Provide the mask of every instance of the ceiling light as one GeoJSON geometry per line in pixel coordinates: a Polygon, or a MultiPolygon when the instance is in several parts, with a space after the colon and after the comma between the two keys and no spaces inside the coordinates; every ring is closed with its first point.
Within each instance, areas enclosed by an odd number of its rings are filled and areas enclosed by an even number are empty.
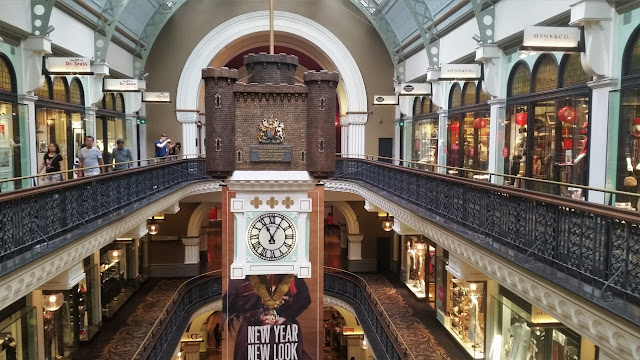
{"type": "Polygon", "coordinates": [[[384,231],[388,232],[392,230],[393,228],[393,222],[390,218],[388,212],[386,216],[386,217],[382,222],[382,227],[384,231]]]}

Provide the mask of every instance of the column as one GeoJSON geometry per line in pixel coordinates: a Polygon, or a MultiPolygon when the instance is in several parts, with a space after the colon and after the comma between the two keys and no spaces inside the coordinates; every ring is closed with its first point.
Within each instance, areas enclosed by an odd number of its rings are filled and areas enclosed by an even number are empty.
{"type": "Polygon", "coordinates": [[[397,272],[400,258],[399,256],[400,236],[402,236],[395,232],[393,234],[393,238],[392,259],[393,265],[391,270],[394,272],[397,272]]]}
{"type": "MultiPolygon", "coordinates": [[[[38,155],[33,144],[36,144],[36,119],[35,102],[39,97],[29,94],[20,94],[18,98],[19,103],[27,106],[27,118],[28,116],[27,124],[28,130],[27,136],[21,139],[21,143],[26,143],[23,145],[28,147],[30,161],[29,174],[37,174],[38,164],[38,155]]],[[[16,113],[20,109],[15,109],[16,113]]]]}
{"type": "Polygon", "coordinates": [[[412,161],[412,153],[414,149],[414,127],[413,129],[414,124],[413,120],[404,120],[404,144],[402,144],[403,148],[403,160],[405,160],[404,166],[411,167],[416,167],[408,161],[412,161]]]}
{"type": "Polygon", "coordinates": [[[126,137],[125,146],[130,149],[132,156],[134,160],[139,160],[137,151],[138,147],[137,134],[136,128],[137,122],[137,118],[138,118],[136,114],[125,114],[125,135],[126,137]]]}
{"type": "MultiPolygon", "coordinates": [[[[176,110],[177,119],[182,125],[182,154],[187,155],[194,155],[198,153],[196,144],[198,135],[197,133],[198,110],[176,110]]],[[[172,139],[173,142],[180,141],[177,139],[172,139]]]]}
{"type": "MultiPolygon", "coordinates": [[[[147,159],[155,153],[150,154],[148,153],[147,144],[147,132],[146,123],[144,124],[137,125],[138,136],[139,140],[138,148],[136,148],[138,159],[147,159]]],[[[146,104],[142,103],[140,110],[138,111],[139,117],[146,118],[146,104]]]]}
{"type": "Polygon", "coordinates": [[[92,106],[86,106],[85,109],[84,126],[85,124],[85,136],[91,136],[95,138],[96,136],[96,112],[97,108],[92,106]]]}
{"type": "Polygon", "coordinates": [[[348,153],[348,120],[347,116],[342,116],[341,118],[340,116],[341,136],[341,149],[342,157],[346,157],[348,153]]]}
{"type": "Polygon", "coordinates": [[[347,225],[340,225],[340,245],[341,249],[347,249],[348,247],[348,238],[347,240],[348,233],[348,229],[347,225]]]}
{"type": "Polygon", "coordinates": [[[184,264],[199,264],[199,244],[200,240],[199,236],[195,237],[181,237],[182,242],[185,247],[185,257],[184,264]]]}
{"type": "Polygon", "coordinates": [[[361,343],[361,339],[358,337],[351,336],[347,338],[347,359],[351,359],[351,357],[358,359],[360,358],[361,350],[362,352],[361,343]]]}
{"type": "Polygon", "coordinates": [[[348,125],[348,153],[353,157],[362,157],[365,153],[365,124],[367,123],[368,113],[348,113],[347,115],[349,127],[348,125]]]}
{"type": "MultiPolygon", "coordinates": [[[[489,157],[488,172],[504,174],[504,155],[503,151],[505,144],[505,126],[504,121],[506,101],[505,99],[492,99],[487,102],[491,105],[490,112],[490,127],[489,150],[489,157]]],[[[500,177],[500,178],[493,176],[491,179],[492,183],[499,184],[503,184],[504,178],[500,177]]],[[[506,155],[509,156],[508,149],[507,150],[506,155]]]]}
{"type": "MultiPolygon", "coordinates": [[[[449,149],[447,147],[447,132],[448,110],[442,109],[438,111],[439,116],[438,139],[438,165],[447,165],[447,153],[449,149]]],[[[439,173],[446,174],[446,168],[441,167],[437,168],[439,173]]]]}
{"type": "Polygon", "coordinates": [[[401,133],[403,129],[399,126],[397,122],[395,122],[394,131],[394,137],[392,153],[392,159],[393,157],[392,163],[395,165],[400,165],[400,161],[397,159],[400,159],[401,149],[404,145],[404,143],[401,143],[401,133]]]}
{"type": "Polygon", "coordinates": [[[348,260],[362,260],[361,253],[361,244],[364,238],[364,234],[348,234],[348,260]]]}
{"type": "MultiPolygon", "coordinates": [[[[615,163],[617,154],[615,154],[617,143],[613,149],[608,149],[608,137],[603,134],[599,136],[593,136],[597,132],[607,129],[610,134],[617,134],[617,123],[609,125],[609,94],[617,85],[617,79],[604,78],[606,79],[595,80],[587,83],[592,90],[592,95],[590,101],[591,108],[589,116],[589,126],[591,130],[591,136],[588,140],[588,152],[589,186],[603,189],[607,187],[606,179],[607,171],[607,155],[609,151],[614,151],[610,155],[615,163]]],[[[588,196],[588,201],[601,204],[605,203],[605,194],[597,191],[589,191],[588,196]]],[[[612,184],[609,188],[616,186],[612,184]]]]}

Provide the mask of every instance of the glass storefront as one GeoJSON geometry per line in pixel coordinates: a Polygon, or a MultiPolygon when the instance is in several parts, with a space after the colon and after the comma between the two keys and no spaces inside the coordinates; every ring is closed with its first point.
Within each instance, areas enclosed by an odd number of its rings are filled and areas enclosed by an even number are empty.
{"type": "Polygon", "coordinates": [[[125,146],[129,146],[128,137],[126,131],[126,126],[124,114],[124,99],[122,94],[106,93],[102,101],[96,104],[98,108],[96,122],[96,146],[103,154],[103,159],[106,164],[111,163],[112,159],[112,151],[116,144],[117,139],[123,139],[125,142],[125,146]]]}
{"type": "MultiPolygon", "coordinates": [[[[457,82],[451,88],[449,100],[450,105],[447,122],[447,165],[453,167],[484,171],[488,171],[489,147],[490,108],[487,102],[489,98],[482,90],[481,83],[468,82],[461,88],[457,82]]],[[[488,180],[489,176],[471,171],[463,171],[449,168],[448,173],[459,175],[480,180],[488,180]]]]}
{"type": "Polygon", "coordinates": [[[505,184],[584,200],[583,191],[569,184],[587,185],[588,144],[590,97],[590,90],[586,84],[588,77],[582,69],[579,54],[564,55],[559,67],[553,54],[544,54],[537,59],[532,76],[527,64],[523,61],[513,67],[509,82],[509,94],[507,104],[507,119],[505,127],[503,172],[513,177],[506,178],[505,184]],[[525,182],[518,177],[526,177],[563,183],[562,185],[531,181],[525,182]]]}
{"type": "Polygon", "coordinates": [[[137,253],[134,241],[115,241],[100,251],[101,302],[103,318],[111,318],[132,295],[138,289],[140,284],[137,274],[137,253]]]}
{"type": "Polygon", "coordinates": [[[406,270],[403,275],[405,284],[414,294],[417,298],[428,302],[430,307],[434,308],[435,304],[435,273],[436,245],[422,236],[407,236],[405,247],[406,250],[405,255],[406,270]]]}
{"type": "Polygon", "coordinates": [[[24,307],[9,316],[0,322],[0,359],[13,360],[38,360],[37,347],[36,307],[24,307]]]}
{"type": "Polygon", "coordinates": [[[432,169],[421,164],[435,164],[438,160],[438,113],[439,107],[432,103],[430,96],[421,98],[416,98],[414,105],[413,124],[412,161],[420,163],[420,167],[432,169]]]}

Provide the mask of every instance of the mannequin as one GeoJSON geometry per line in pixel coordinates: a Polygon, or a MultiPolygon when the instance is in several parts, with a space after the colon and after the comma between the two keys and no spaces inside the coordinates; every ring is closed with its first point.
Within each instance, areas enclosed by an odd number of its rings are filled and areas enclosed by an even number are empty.
{"type": "Polygon", "coordinates": [[[8,335],[3,339],[1,351],[5,351],[7,360],[17,360],[17,345],[16,340],[10,335],[8,335]]]}
{"type": "Polygon", "coordinates": [[[531,329],[527,326],[526,321],[522,318],[518,318],[514,324],[507,330],[511,336],[511,347],[508,355],[510,360],[527,360],[530,352],[531,338],[532,334],[531,329]]]}
{"type": "Polygon", "coordinates": [[[488,167],[488,146],[487,139],[483,138],[480,142],[479,147],[478,145],[479,165],[480,170],[486,170],[488,167]]]}
{"type": "MultiPolygon", "coordinates": [[[[632,119],[632,128],[630,133],[627,137],[626,141],[625,152],[627,168],[627,171],[633,175],[637,179],[640,174],[640,117],[632,119]]],[[[640,208],[636,204],[636,209],[640,208]]]]}

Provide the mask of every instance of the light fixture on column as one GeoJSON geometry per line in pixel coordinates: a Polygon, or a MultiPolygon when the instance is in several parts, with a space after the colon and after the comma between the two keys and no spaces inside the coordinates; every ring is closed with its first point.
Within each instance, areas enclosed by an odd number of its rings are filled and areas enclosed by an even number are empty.
{"type": "Polygon", "coordinates": [[[55,293],[57,294],[53,294],[43,295],[43,308],[48,311],[55,311],[57,310],[63,305],[64,301],[64,295],[61,293],[55,293]]]}
{"type": "Polygon", "coordinates": [[[393,228],[393,222],[389,216],[388,212],[386,216],[382,222],[382,227],[384,231],[388,232],[392,230],[393,228]]]}
{"type": "Polygon", "coordinates": [[[368,347],[367,341],[366,337],[363,337],[362,342],[362,349],[367,349],[368,347]]]}

